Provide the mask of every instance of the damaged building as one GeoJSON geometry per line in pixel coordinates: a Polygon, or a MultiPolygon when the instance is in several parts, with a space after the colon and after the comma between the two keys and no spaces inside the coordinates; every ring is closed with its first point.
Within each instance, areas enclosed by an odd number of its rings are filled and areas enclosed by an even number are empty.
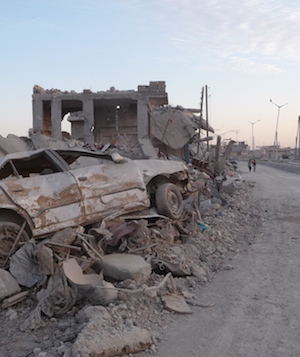
{"type": "Polygon", "coordinates": [[[166,91],[166,85],[164,81],[153,81],[146,85],[139,85],[137,91],[132,90],[120,91],[112,87],[107,91],[93,92],[85,89],[82,93],[63,91],[56,89],[46,90],[36,84],[33,89],[33,132],[47,136],[61,141],[66,137],[62,129],[62,121],[66,119],[71,123],[71,138],[82,142],[87,146],[100,148],[109,145],[115,145],[123,152],[135,157],[153,157],[163,154],[167,156],[172,155],[184,157],[184,148],[186,144],[191,142],[202,129],[213,132],[213,128],[201,118],[196,116],[192,111],[179,107],[173,108],[168,105],[168,95],[166,91]],[[154,145],[157,150],[152,150],[154,145]]]}
{"type": "Polygon", "coordinates": [[[164,105],[168,104],[165,82],[161,81],[150,82],[149,86],[143,85],[138,86],[137,92],[133,90],[121,91],[117,90],[113,87],[106,91],[93,92],[89,90],[85,90],[81,93],[62,91],[56,89],[46,90],[38,86],[34,86],[33,95],[33,131],[58,139],[62,139],[62,131],[61,124],[66,115],[70,114],[68,119],[71,123],[71,135],[73,139],[82,140],[85,144],[92,145],[98,143],[103,145],[119,141],[124,143],[130,147],[136,145],[139,140],[149,136],[150,132],[149,123],[149,109],[151,106],[164,105]]]}

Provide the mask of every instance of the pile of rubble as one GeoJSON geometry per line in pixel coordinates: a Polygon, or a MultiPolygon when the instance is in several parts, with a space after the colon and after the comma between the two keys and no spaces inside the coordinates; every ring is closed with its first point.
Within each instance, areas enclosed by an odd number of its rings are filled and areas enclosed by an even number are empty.
{"type": "Polygon", "coordinates": [[[67,228],[42,241],[29,240],[11,256],[8,269],[0,269],[0,298],[2,305],[0,316],[0,357],[33,356],[45,357],[58,356],[120,356],[145,350],[154,354],[169,315],[177,313],[191,314],[193,306],[212,306],[196,301],[194,292],[209,282],[218,270],[232,268],[228,263],[228,259],[238,248],[241,243],[251,244],[251,227],[259,222],[258,210],[251,200],[251,186],[229,165],[226,170],[226,180],[220,192],[207,174],[190,166],[191,184],[198,190],[185,201],[185,209],[182,218],[176,221],[163,217],[126,221],[117,219],[86,231],[83,227],[67,228]]]}

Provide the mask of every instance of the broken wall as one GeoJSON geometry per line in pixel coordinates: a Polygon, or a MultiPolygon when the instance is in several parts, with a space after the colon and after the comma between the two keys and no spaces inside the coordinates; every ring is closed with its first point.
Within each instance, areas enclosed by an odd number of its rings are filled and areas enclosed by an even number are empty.
{"type": "Polygon", "coordinates": [[[32,99],[33,105],[33,132],[40,133],[61,140],[62,136],[61,123],[67,113],[82,112],[81,120],[70,120],[73,132],[77,139],[82,137],[85,144],[93,146],[95,142],[104,144],[111,140],[120,140],[127,144],[133,145],[137,144],[138,140],[149,136],[149,128],[148,107],[149,103],[159,105],[163,105],[168,103],[167,93],[165,91],[165,82],[160,81],[156,82],[150,82],[150,86],[139,86],[137,91],[132,90],[124,91],[119,91],[112,87],[108,91],[97,92],[95,93],[89,90],[85,90],[81,93],[62,91],[56,89],[46,90],[39,86],[34,86],[32,99]],[[121,140],[117,134],[124,134],[125,140],[121,140]],[[113,134],[119,138],[112,138],[113,134]]]}

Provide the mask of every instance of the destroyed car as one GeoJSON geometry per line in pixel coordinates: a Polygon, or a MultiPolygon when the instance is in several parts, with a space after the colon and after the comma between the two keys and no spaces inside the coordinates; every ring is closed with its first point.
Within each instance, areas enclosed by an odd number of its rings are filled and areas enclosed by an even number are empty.
{"type": "Polygon", "coordinates": [[[118,153],[106,154],[96,151],[78,150],[74,149],[66,150],[56,150],[45,148],[31,151],[9,154],[0,160],[0,264],[7,261],[7,257],[11,255],[16,249],[17,244],[30,238],[43,238],[67,227],[86,226],[98,222],[111,215],[119,216],[153,207],[161,214],[177,220],[181,215],[183,210],[183,197],[188,191],[188,171],[184,163],[178,161],[160,160],[133,160],[121,157],[118,153]]]}

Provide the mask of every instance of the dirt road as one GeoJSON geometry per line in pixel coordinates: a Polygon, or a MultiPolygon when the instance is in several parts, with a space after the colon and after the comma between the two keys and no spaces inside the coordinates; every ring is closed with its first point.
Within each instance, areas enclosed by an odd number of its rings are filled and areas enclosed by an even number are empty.
{"type": "Polygon", "coordinates": [[[300,175],[278,170],[258,164],[256,172],[248,173],[246,164],[241,163],[238,167],[247,181],[254,182],[253,197],[261,207],[262,227],[254,228],[253,244],[247,246],[243,245],[231,262],[234,269],[219,272],[213,281],[201,291],[198,300],[207,303],[214,303],[214,307],[208,308],[193,307],[193,315],[176,316],[166,332],[166,338],[159,344],[156,356],[163,357],[190,357],[194,356],[213,357],[300,357],[300,208],[300,175]]]}

